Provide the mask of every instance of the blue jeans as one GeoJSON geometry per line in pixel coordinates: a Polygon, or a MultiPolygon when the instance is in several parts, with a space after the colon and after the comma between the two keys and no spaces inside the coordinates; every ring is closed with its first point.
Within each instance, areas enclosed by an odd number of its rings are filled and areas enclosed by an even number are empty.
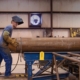
{"type": "Polygon", "coordinates": [[[5,76],[7,76],[11,75],[11,69],[12,61],[12,57],[10,52],[8,48],[4,48],[0,47],[0,65],[2,61],[4,58],[5,64],[5,76]]]}

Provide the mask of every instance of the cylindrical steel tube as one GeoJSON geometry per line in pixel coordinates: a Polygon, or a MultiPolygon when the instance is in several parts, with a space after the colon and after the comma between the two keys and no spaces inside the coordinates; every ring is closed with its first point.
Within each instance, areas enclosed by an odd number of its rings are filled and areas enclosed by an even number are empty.
{"type": "Polygon", "coordinates": [[[54,55],[67,59],[72,61],[80,63],[80,60],[73,58],[63,55],[59,54],[55,52],[53,52],[54,55]]]}
{"type": "Polygon", "coordinates": [[[69,55],[80,57],[80,54],[76,54],[71,52],[68,52],[69,55]]]}
{"type": "Polygon", "coordinates": [[[20,52],[22,49],[22,52],[38,52],[43,51],[47,52],[62,51],[80,51],[80,38],[21,38],[19,39],[18,37],[17,41],[19,42],[19,47],[18,45],[17,49],[13,47],[9,46],[10,49],[16,52],[20,52]]]}

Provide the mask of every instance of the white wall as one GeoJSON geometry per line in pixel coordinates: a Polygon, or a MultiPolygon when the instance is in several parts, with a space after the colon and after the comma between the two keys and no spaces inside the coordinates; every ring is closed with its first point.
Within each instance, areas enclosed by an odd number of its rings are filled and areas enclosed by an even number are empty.
{"type": "MultiPolygon", "coordinates": [[[[76,13],[77,14],[71,14],[63,13],[65,14],[60,13],[57,13],[53,14],[53,27],[56,28],[80,28],[80,14],[76,13]]],[[[80,0],[53,0],[53,11],[65,12],[69,11],[67,12],[80,12],[80,0]]]]}
{"type": "Polygon", "coordinates": [[[80,13],[80,0],[53,0],[53,11],[66,11],[64,12],[68,11],[73,12],[78,12],[79,11],[80,13]]]}
{"type": "MultiPolygon", "coordinates": [[[[29,22],[28,18],[28,14],[26,13],[12,13],[14,14],[10,13],[0,13],[0,28],[3,28],[11,23],[12,16],[16,16],[14,15],[20,16],[23,20],[24,22],[25,23],[17,27],[20,28],[28,28],[29,27],[28,24],[29,26],[28,22],[29,22]]],[[[46,13],[47,14],[42,14],[42,26],[41,27],[43,28],[48,27],[49,29],[50,25],[50,15],[46,13]]]]}
{"type": "MultiPolygon", "coordinates": [[[[50,0],[15,0],[17,1],[13,0],[0,0],[0,11],[10,11],[14,12],[14,11],[19,12],[23,12],[27,11],[25,12],[32,11],[50,11],[50,0]]],[[[80,28],[80,14],[62,14],[54,13],[53,16],[53,27],[56,28],[71,28],[69,27],[76,28],[80,28]]],[[[53,11],[69,11],[71,12],[80,11],[80,0],[53,0],[53,11]]],[[[14,15],[18,15],[23,18],[24,22],[25,23],[21,25],[17,28],[25,28],[29,27],[28,24],[28,14],[26,13],[12,13],[14,14],[10,13],[9,14],[7,13],[0,13],[0,28],[4,28],[6,25],[10,24],[11,18],[14,15]]],[[[33,31],[29,30],[28,29],[26,33],[26,28],[25,30],[21,30],[15,31],[13,35],[14,37],[14,34],[16,38],[18,34],[16,33],[19,33],[19,36],[24,36],[23,33],[23,31],[24,31],[25,34],[28,34],[29,32],[29,36],[33,36],[35,37],[37,33],[38,34],[42,36],[42,29],[41,31],[39,30],[35,30],[34,36],[33,34],[34,30],[33,31]]],[[[49,27],[47,28],[51,27],[50,24],[50,15],[48,14],[42,14],[42,20],[43,22],[41,27],[44,28],[49,27]]],[[[58,34],[60,35],[60,34],[56,32],[56,30],[52,31],[56,33],[53,34],[55,34],[54,37],[57,33],[58,34]]],[[[64,30],[58,30],[62,34],[61,32],[63,31],[64,32],[66,31],[64,30]]]]}
{"type": "MultiPolygon", "coordinates": [[[[49,1],[51,0],[15,0],[17,1],[13,0],[0,0],[0,11],[10,11],[14,12],[14,11],[18,12],[19,11],[24,11],[22,12],[27,11],[27,12],[30,11],[49,11],[50,9],[50,3],[49,1]]],[[[58,28],[68,28],[72,27],[77,28],[75,27],[79,28],[80,26],[80,22],[79,24],[80,19],[80,15],[78,14],[63,14],[59,13],[61,14],[53,14],[53,27],[58,28]]],[[[79,11],[80,13],[80,0],[53,0],[53,11],[69,11],[71,12],[75,11],[73,12],[79,11]]],[[[10,14],[12,13],[6,14],[8,13],[4,14],[0,13],[0,26],[1,28],[7,26],[5,25],[10,24],[11,18],[13,15],[16,15],[14,14],[10,14]]],[[[51,27],[50,24],[50,15],[48,14],[43,14],[42,16],[43,24],[42,22],[42,27],[49,27],[47,28],[51,27]]],[[[24,24],[20,25],[19,28],[27,28],[28,26],[28,16],[25,12],[25,14],[16,14],[17,15],[18,15],[23,18],[24,22],[24,24]]]]}
{"type": "Polygon", "coordinates": [[[28,26],[28,15],[26,14],[16,14],[18,13],[14,14],[10,13],[11,14],[5,13],[1,13],[0,16],[0,28],[3,28],[10,24],[11,24],[12,16],[18,15],[19,16],[23,19],[24,23],[25,24],[20,25],[19,28],[27,28],[28,26]]]}
{"type": "Polygon", "coordinates": [[[18,37],[16,38],[20,37],[18,38],[22,37],[25,38],[23,37],[29,38],[33,38],[37,36],[43,37],[43,30],[38,29],[34,30],[36,29],[32,30],[30,30],[26,29],[28,30],[24,29],[23,30],[17,29],[19,30],[14,30],[13,33],[12,37],[18,37]]]}
{"type": "Polygon", "coordinates": [[[50,14],[43,14],[42,17],[42,28],[50,28],[51,26],[50,25],[51,19],[50,18],[50,14]]]}
{"type": "Polygon", "coordinates": [[[52,33],[54,35],[52,36],[58,38],[61,37],[59,38],[64,37],[70,37],[70,30],[68,29],[54,29],[52,33]]]}
{"type": "MultiPolygon", "coordinates": [[[[28,29],[30,30],[26,29],[21,29],[23,30],[20,29],[16,29],[18,30],[13,30],[13,32],[12,37],[17,38],[23,37],[24,39],[24,37],[27,38],[33,38],[37,36],[43,37],[43,35],[44,29],[40,30],[42,29],[35,29],[37,30],[33,29],[34,30],[28,29]]],[[[54,29],[52,33],[54,38],[55,36],[58,37],[62,37],[62,36],[66,37],[70,37],[70,33],[69,29],[54,29]]],[[[3,29],[1,29],[0,31],[0,35],[2,33],[3,29]]]]}
{"type": "Polygon", "coordinates": [[[58,28],[80,28],[80,14],[65,14],[59,13],[61,14],[56,13],[54,14],[53,15],[53,27],[58,28]]]}
{"type": "Polygon", "coordinates": [[[12,12],[10,11],[16,12],[14,11],[19,12],[23,12],[21,11],[25,12],[28,11],[26,12],[31,11],[50,11],[50,7],[49,0],[0,0],[0,11],[5,11],[3,12],[8,11],[12,12]]]}
{"type": "MultiPolygon", "coordinates": [[[[18,38],[22,37],[25,38],[23,37],[29,38],[33,38],[37,36],[43,37],[43,30],[39,29],[32,29],[34,30],[30,29],[29,30],[27,29],[13,29],[13,32],[12,37],[18,38]]],[[[3,29],[0,29],[0,36],[2,33],[3,29]]]]}

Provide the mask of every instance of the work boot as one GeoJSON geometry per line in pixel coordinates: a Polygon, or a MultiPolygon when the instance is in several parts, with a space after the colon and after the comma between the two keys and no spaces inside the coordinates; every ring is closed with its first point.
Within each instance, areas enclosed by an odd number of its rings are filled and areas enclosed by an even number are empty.
{"type": "Polygon", "coordinates": [[[15,78],[15,75],[12,75],[8,76],[4,76],[5,79],[14,78],[15,78]]]}

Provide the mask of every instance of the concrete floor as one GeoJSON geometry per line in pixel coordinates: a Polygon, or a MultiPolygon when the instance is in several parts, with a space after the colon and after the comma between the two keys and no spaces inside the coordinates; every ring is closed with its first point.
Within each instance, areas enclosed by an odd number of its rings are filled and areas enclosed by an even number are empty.
{"type": "MultiPolygon", "coordinates": [[[[24,65],[20,65],[22,66],[18,65],[14,71],[11,73],[24,73],[25,72],[24,65]]],[[[1,76],[0,80],[27,80],[27,78],[17,78],[9,79],[5,79],[2,77],[1,76]]],[[[67,80],[77,80],[74,76],[70,74],[70,78],[68,79],[67,80]]],[[[33,68],[34,69],[35,69],[33,72],[34,74],[40,69],[36,68],[38,67],[34,65],[33,68]]],[[[60,68],[58,68],[60,74],[61,73],[66,73],[66,71],[65,71],[60,68]]],[[[5,67],[3,67],[1,68],[0,69],[1,72],[5,71],[5,67]]],[[[46,74],[48,72],[43,72],[46,74]]],[[[64,79],[62,80],[66,80],[67,79],[64,79]]],[[[50,69],[47,70],[50,71],[50,69]]],[[[13,65],[12,67],[14,67],[13,65]]],[[[54,72],[55,74],[55,71],[54,72]]]]}
{"type": "MultiPolygon", "coordinates": [[[[0,78],[0,80],[29,80],[26,78],[18,78],[8,79],[0,78]]],[[[59,80],[79,80],[75,78],[75,77],[71,75],[70,78],[62,79],[59,80]]]]}
{"type": "Polygon", "coordinates": [[[0,78],[0,80],[28,80],[25,78],[18,78],[10,79],[6,79],[0,78]]]}

